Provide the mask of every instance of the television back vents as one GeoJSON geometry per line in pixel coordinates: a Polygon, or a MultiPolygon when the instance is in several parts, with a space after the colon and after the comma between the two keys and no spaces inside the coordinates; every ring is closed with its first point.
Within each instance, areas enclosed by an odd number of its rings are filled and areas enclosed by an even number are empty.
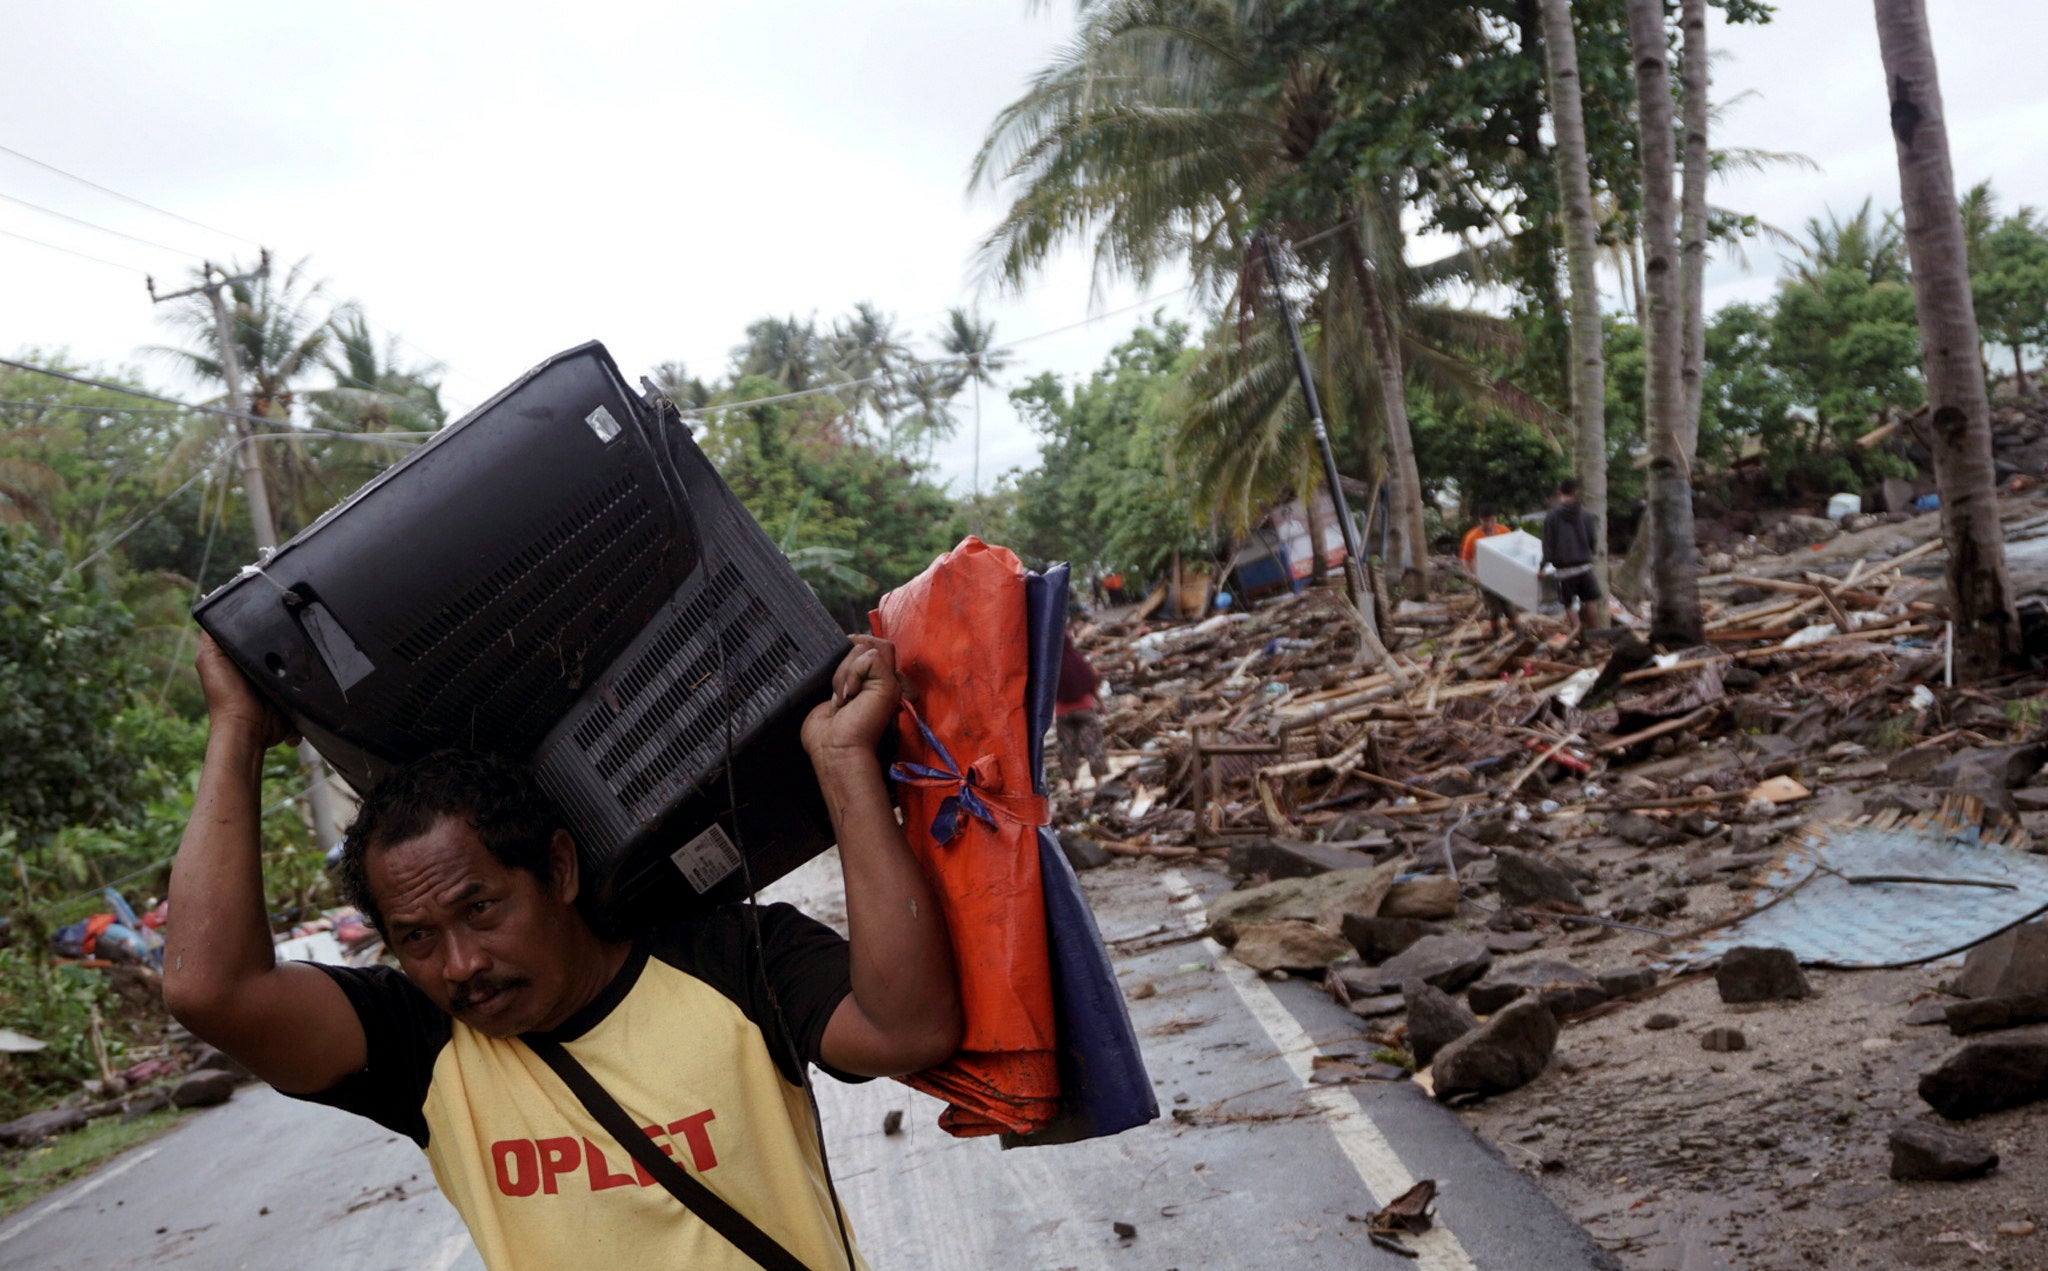
{"type": "Polygon", "coordinates": [[[797,732],[847,647],[845,635],[720,478],[665,400],[632,392],[603,345],[592,342],[554,356],[410,454],[195,606],[198,622],[351,785],[364,792],[389,768],[443,747],[478,748],[527,762],[560,806],[579,845],[586,888],[603,909],[650,917],[738,896],[787,872],[830,844],[830,825],[797,732]]]}

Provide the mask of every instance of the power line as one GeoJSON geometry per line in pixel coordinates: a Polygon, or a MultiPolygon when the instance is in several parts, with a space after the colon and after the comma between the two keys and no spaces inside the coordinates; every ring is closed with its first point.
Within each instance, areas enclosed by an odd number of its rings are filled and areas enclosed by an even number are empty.
{"type": "Polygon", "coordinates": [[[256,246],[261,245],[243,236],[213,227],[102,185],[6,146],[0,144],[0,152],[48,171],[112,197],[218,236],[256,246]]]}
{"type": "Polygon", "coordinates": [[[201,257],[202,253],[189,252],[95,223],[91,221],[43,206],[0,191],[0,199],[48,216],[171,254],[182,256],[201,257]]]}
{"type": "Polygon", "coordinates": [[[0,407],[10,407],[43,410],[60,410],[89,413],[148,414],[187,414],[190,408],[182,407],[146,407],[102,406],[0,399],[0,407]]]}
{"type": "Polygon", "coordinates": [[[146,277],[149,272],[137,267],[113,261],[81,251],[51,243],[12,231],[0,228],[0,234],[50,250],[78,257],[89,261],[146,277]]]}
{"type": "Polygon", "coordinates": [[[326,436],[364,439],[381,438],[426,437],[434,434],[430,431],[408,431],[388,430],[380,433],[366,434],[294,426],[274,418],[203,404],[186,403],[159,394],[0,357],[0,366],[43,375],[85,386],[153,401],[184,411],[209,414],[256,424],[275,429],[283,423],[285,431],[274,435],[326,436]]]}

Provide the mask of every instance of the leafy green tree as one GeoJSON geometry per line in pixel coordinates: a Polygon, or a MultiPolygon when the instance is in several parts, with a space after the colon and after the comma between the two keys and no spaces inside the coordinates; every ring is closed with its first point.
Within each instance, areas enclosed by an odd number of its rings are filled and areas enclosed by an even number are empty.
{"type": "Polygon", "coordinates": [[[1918,372],[1919,338],[1911,289],[1903,278],[1847,263],[1817,270],[1803,265],[1777,296],[1771,323],[1770,360],[1784,373],[1814,422],[1787,441],[1814,456],[1839,451],[1878,419],[1916,407],[1925,394],[1918,372]]]}
{"type": "Polygon", "coordinates": [[[1155,574],[1176,552],[1206,556],[1211,538],[1190,497],[1189,482],[1179,475],[1171,455],[1178,424],[1172,412],[1173,389],[1194,362],[1185,324],[1155,315],[1114,348],[1086,381],[1069,386],[1047,372],[1010,394],[1012,402],[1041,435],[1040,467],[1015,478],[1012,545],[1035,564],[1067,559],[1083,572],[1117,571],[1141,580],[1155,574]]]}
{"type": "Polygon", "coordinates": [[[716,399],[701,435],[704,448],[743,504],[799,568],[829,608],[850,628],[859,624],[879,592],[913,577],[966,532],[963,519],[944,491],[930,481],[921,466],[897,454],[844,435],[845,404],[829,394],[792,401],[761,401],[785,392],[777,381],[758,376],[744,378],[716,399]]]}
{"type": "Polygon", "coordinates": [[[1980,259],[1973,263],[1971,285],[1978,322],[1986,341],[2011,350],[2017,390],[2023,394],[2030,392],[2022,350],[2048,343],[2048,233],[2031,207],[2021,207],[1984,237],[1980,259]]]}
{"type": "Polygon", "coordinates": [[[51,835],[67,825],[118,820],[128,807],[136,765],[111,733],[111,722],[129,700],[135,683],[121,650],[132,623],[118,601],[68,569],[63,557],[21,526],[0,526],[0,705],[0,840],[19,856],[42,850],[51,835]]]}

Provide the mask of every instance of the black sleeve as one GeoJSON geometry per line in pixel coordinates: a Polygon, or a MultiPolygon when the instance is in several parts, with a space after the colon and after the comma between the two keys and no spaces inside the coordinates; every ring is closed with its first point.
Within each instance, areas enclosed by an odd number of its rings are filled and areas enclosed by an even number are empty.
{"type": "Polygon", "coordinates": [[[310,963],[329,975],[341,988],[356,1011],[366,1036],[367,1064],[325,1091],[291,1096],[361,1115],[426,1147],[429,1138],[423,1108],[436,1058],[452,1033],[450,1018],[396,969],[384,966],[353,968],[310,963]]]}
{"type": "Polygon", "coordinates": [[[1545,513],[1541,532],[1542,551],[1539,568],[1543,565],[1553,563],[1555,559],[1556,544],[1557,518],[1555,510],[1545,513]]]}
{"type": "Polygon", "coordinates": [[[654,943],[653,955],[717,987],[761,1029],[784,1076],[794,1083],[800,1079],[799,1063],[812,1063],[842,1081],[855,1082],[866,1080],[825,1065],[821,1052],[824,1033],[833,1013],[851,990],[850,948],[844,937],[787,903],[754,906],[724,905],[682,923],[654,943]],[[758,918],[761,955],[756,956],[751,925],[758,918]]]}

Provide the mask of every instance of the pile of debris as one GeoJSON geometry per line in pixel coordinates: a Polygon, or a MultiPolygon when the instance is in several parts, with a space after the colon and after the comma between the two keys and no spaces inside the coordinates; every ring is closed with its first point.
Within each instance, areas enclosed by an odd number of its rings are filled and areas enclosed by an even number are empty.
{"type": "Polygon", "coordinates": [[[1559,622],[1526,615],[1521,630],[1489,643],[1470,596],[1399,606],[1391,619],[1403,666],[1359,674],[1356,622],[1338,596],[1317,590],[1281,599],[1258,613],[1221,615],[1196,624],[1135,633],[1101,623],[1077,638],[1115,692],[1104,717],[1111,744],[1127,761],[1115,779],[1098,785],[1076,828],[1115,854],[1186,855],[1253,837],[1315,843],[1376,859],[1393,846],[1395,833],[1494,813],[1520,822],[1560,814],[1651,812],[1658,821],[1754,819],[1800,794],[1796,783],[1759,786],[1816,760],[1864,759],[1905,739],[1940,748],[1987,724],[2006,732],[2002,701],[1986,698],[1991,718],[1962,698],[1945,707],[1926,684],[1942,680],[1945,616],[1938,579],[1910,573],[1935,548],[1930,543],[1877,566],[1859,561],[1840,574],[1736,575],[1719,581],[1701,648],[1654,657],[1625,626],[1568,646],[1559,622]],[[1725,763],[1650,765],[1720,742],[1725,763]],[[1823,738],[1836,752],[1811,753],[1823,738]]]}
{"type": "MultiPolygon", "coordinates": [[[[1809,1012],[1818,967],[1915,967],[1970,947],[2048,909],[2048,709],[2048,680],[2020,679],[1987,690],[1948,687],[1943,595],[1932,543],[1821,572],[1781,560],[1709,584],[1705,645],[1657,656],[1628,628],[1567,642],[1559,622],[1526,615],[1519,633],[1489,641],[1470,592],[1395,612],[1401,667],[1360,672],[1357,628],[1340,596],[1312,591],[1249,613],[1154,630],[1101,622],[1076,637],[1115,691],[1104,713],[1115,776],[1065,798],[1062,840],[1079,866],[1114,856],[1215,861],[1240,880],[1210,906],[1210,933],[1261,974],[1312,978],[1355,1015],[1382,1058],[1364,1078],[1410,1078],[1452,1105],[1476,1105],[1529,1084],[1561,1061],[1560,1036],[1678,1038],[1710,1061],[1783,1038],[1743,1011],[1809,1012]]],[[[1883,1077],[1924,1115],[1891,1120],[1896,1178],[1980,1173],[1988,1152],[1925,1120],[1978,1114],[1967,1091],[1999,1088],[1999,1107],[2048,1097],[2048,1040],[2022,1031],[1941,1057],[1913,1050],[1915,1070],[1883,1077]]],[[[2048,932],[2023,948],[2040,963],[2040,984],[1980,991],[1919,975],[1899,993],[1923,999],[1916,1013],[1957,1031],[2048,1023],[2048,932]]],[[[1501,1125],[1508,1146],[1538,1139],[1571,1096],[1545,1083],[1537,1121],[1501,1125]]],[[[1683,1148],[1674,1171],[1731,1161],[1683,1148]]],[[[1783,1110],[1801,1097],[1796,1086],[1756,1097],[1783,1110]]],[[[1588,1094],[1584,1106],[1620,1118],[1622,1103],[1588,1094]]],[[[1517,1148],[1535,1169],[1563,1168],[1543,1153],[1517,1148]]]]}

